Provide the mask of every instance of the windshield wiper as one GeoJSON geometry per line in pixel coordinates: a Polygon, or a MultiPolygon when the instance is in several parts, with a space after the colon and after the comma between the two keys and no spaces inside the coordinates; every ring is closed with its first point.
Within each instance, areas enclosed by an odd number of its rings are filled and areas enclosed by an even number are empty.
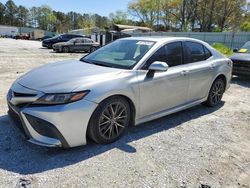
{"type": "Polygon", "coordinates": [[[112,66],[105,64],[98,63],[94,62],[91,63],[99,66],[109,67],[113,67],[112,66]]]}
{"type": "Polygon", "coordinates": [[[100,66],[109,67],[113,67],[110,65],[104,64],[96,62],[94,62],[84,59],[80,59],[80,61],[85,62],[87,63],[96,65],[100,66]]]}

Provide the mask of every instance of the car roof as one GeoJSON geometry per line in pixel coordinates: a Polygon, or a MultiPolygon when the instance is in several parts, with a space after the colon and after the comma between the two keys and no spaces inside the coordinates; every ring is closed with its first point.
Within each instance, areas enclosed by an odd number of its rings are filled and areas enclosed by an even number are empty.
{"type": "Polygon", "coordinates": [[[169,41],[181,41],[179,40],[186,41],[184,40],[188,41],[192,41],[197,42],[204,43],[206,42],[197,39],[185,37],[176,37],[168,36],[170,37],[162,36],[149,36],[151,37],[145,36],[147,37],[132,37],[120,39],[121,40],[140,40],[151,41],[156,42],[165,43],[169,41]]]}

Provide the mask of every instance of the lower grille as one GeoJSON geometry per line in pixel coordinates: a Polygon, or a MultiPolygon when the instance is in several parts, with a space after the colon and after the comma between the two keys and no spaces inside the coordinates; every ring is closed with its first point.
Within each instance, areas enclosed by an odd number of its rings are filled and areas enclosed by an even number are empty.
{"type": "Polygon", "coordinates": [[[245,61],[233,60],[233,72],[234,74],[245,75],[250,75],[250,63],[249,61],[245,61]]]}

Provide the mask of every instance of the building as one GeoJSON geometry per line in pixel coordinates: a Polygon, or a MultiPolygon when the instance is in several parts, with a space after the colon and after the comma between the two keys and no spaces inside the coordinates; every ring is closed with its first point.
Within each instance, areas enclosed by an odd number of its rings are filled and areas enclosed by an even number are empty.
{"type": "Polygon", "coordinates": [[[18,27],[11,26],[1,25],[0,26],[0,36],[11,37],[13,37],[17,35],[19,31],[18,27]]]}

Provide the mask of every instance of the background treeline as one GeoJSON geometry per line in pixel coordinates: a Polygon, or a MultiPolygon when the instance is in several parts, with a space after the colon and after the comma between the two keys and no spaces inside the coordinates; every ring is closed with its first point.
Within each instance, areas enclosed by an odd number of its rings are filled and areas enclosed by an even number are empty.
{"type": "Polygon", "coordinates": [[[128,12],[119,11],[110,14],[109,17],[101,16],[97,14],[82,14],[74,12],[63,13],[59,11],[55,11],[47,5],[36,7],[28,8],[21,5],[17,6],[12,0],[8,0],[5,4],[0,3],[0,25],[7,25],[38,28],[54,32],[64,33],[70,30],[83,28],[98,27],[103,29],[111,27],[112,23],[147,26],[159,31],[166,31],[170,30],[175,31],[202,31],[204,32],[232,30],[250,31],[250,13],[246,11],[246,0],[132,0],[128,5],[128,12]],[[132,20],[128,18],[134,18],[132,20]]]}
{"type": "Polygon", "coordinates": [[[129,4],[128,9],[129,13],[133,15],[138,18],[141,22],[150,27],[154,27],[157,26],[159,30],[171,30],[190,31],[194,31],[196,30],[204,32],[234,30],[250,31],[250,13],[246,11],[247,4],[246,0],[134,0],[129,4]]]}

